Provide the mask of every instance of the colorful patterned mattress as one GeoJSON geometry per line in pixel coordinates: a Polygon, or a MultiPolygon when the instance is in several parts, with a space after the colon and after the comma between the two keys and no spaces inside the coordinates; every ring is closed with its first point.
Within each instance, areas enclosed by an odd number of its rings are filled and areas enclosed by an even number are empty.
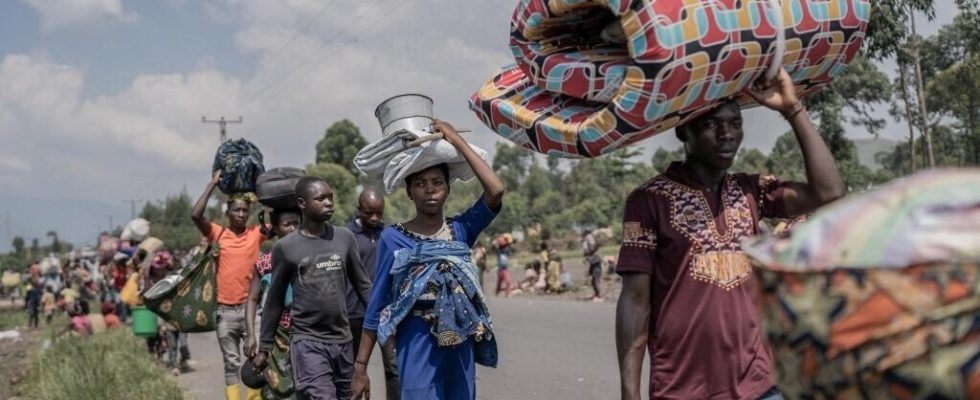
{"type": "Polygon", "coordinates": [[[781,64],[791,75],[801,94],[810,93],[841,73],[863,43],[871,7],[870,0],[720,0],[709,2],[697,0],[522,0],[512,18],[511,47],[517,61],[491,78],[471,99],[471,108],[483,122],[503,137],[541,153],[566,157],[595,157],[649,137],[689,120],[725,100],[737,96],[744,105],[752,101],[741,93],[764,74],[773,62],[781,64]],[[779,31],[786,51],[777,51],[779,31]]]}
{"type": "Polygon", "coordinates": [[[873,192],[849,197],[824,208],[783,236],[748,240],[742,248],[753,259],[763,292],[760,309],[779,377],[779,386],[789,398],[862,399],[980,399],[980,169],[931,170],[889,184],[873,192]]]}

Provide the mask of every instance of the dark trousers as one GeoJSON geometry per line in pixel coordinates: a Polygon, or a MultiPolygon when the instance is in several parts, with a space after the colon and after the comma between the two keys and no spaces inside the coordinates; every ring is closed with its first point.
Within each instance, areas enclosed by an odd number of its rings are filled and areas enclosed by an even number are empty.
{"type": "Polygon", "coordinates": [[[600,297],[600,286],[602,271],[601,265],[601,261],[595,262],[590,260],[589,265],[589,272],[591,279],[591,284],[593,288],[595,297],[600,297]]]}
{"type": "Polygon", "coordinates": [[[37,328],[39,324],[39,317],[40,311],[37,309],[30,309],[28,312],[28,326],[31,328],[37,328]]]}
{"type": "Polygon", "coordinates": [[[293,368],[293,376],[297,399],[331,400],[335,399],[348,400],[352,397],[353,360],[352,342],[339,344],[323,342],[311,339],[299,339],[294,336],[291,341],[290,348],[290,355],[293,368]]]}
{"type": "MultiPolygon", "coordinates": [[[[380,346],[382,354],[382,360],[385,373],[386,389],[387,400],[400,400],[400,395],[401,391],[394,344],[394,340],[389,340],[386,345],[380,346]]],[[[356,360],[360,347],[360,343],[363,325],[363,318],[350,318],[350,325],[353,338],[353,343],[354,359],[356,360]]]]}

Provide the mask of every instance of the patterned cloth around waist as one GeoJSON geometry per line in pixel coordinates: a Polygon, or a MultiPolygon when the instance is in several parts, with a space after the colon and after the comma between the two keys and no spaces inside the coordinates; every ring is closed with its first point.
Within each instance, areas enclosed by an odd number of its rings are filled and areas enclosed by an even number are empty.
{"type": "Polygon", "coordinates": [[[395,261],[390,273],[393,277],[393,302],[382,310],[378,332],[378,340],[384,344],[406,316],[418,314],[432,324],[432,332],[439,346],[455,346],[473,337],[475,344],[475,361],[482,365],[494,367],[497,362],[497,350],[488,307],[478,281],[478,270],[470,258],[469,248],[463,243],[454,241],[423,241],[413,248],[399,250],[395,254],[395,261]],[[435,293],[435,300],[418,302],[423,295],[435,293]],[[429,303],[432,312],[426,312],[429,303]]]}

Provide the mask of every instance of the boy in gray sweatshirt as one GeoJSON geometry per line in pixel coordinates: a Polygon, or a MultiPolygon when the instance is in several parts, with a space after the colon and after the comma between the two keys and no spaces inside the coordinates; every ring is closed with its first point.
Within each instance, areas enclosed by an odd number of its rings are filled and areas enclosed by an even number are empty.
{"type": "Polygon", "coordinates": [[[324,180],[314,177],[303,177],[296,185],[297,201],[303,215],[301,227],[278,242],[272,252],[272,276],[262,321],[259,350],[252,362],[257,371],[266,367],[268,354],[272,347],[279,318],[269,316],[280,315],[284,307],[287,288],[291,285],[293,292],[293,302],[291,310],[290,355],[293,368],[295,389],[300,398],[319,399],[349,399],[351,395],[351,382],[353,371],[353,358],[352,337],[348,319],[345,293],[349,284],[364,304],[370,296],[371,284],[362,267],[354,234],[348,229],[327,224],[333,213],[333,191],[324,180]]]}

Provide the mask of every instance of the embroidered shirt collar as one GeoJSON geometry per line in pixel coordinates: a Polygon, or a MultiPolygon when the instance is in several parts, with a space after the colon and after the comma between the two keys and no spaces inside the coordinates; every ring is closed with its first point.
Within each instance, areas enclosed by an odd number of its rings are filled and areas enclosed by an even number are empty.
{"type": "MultiPolygon", "coordinates": [[[[671,163],[663,174],[666,177],[680,184],[696,190],[711,192],[717,191],[713,188],[702,182],[693,171],[682,162],[676,161],[671,163]]],[[[716,190],[724,190],[724,183],[729,175],[727,172],[721,181],[722,185],[716,190]]]]}

